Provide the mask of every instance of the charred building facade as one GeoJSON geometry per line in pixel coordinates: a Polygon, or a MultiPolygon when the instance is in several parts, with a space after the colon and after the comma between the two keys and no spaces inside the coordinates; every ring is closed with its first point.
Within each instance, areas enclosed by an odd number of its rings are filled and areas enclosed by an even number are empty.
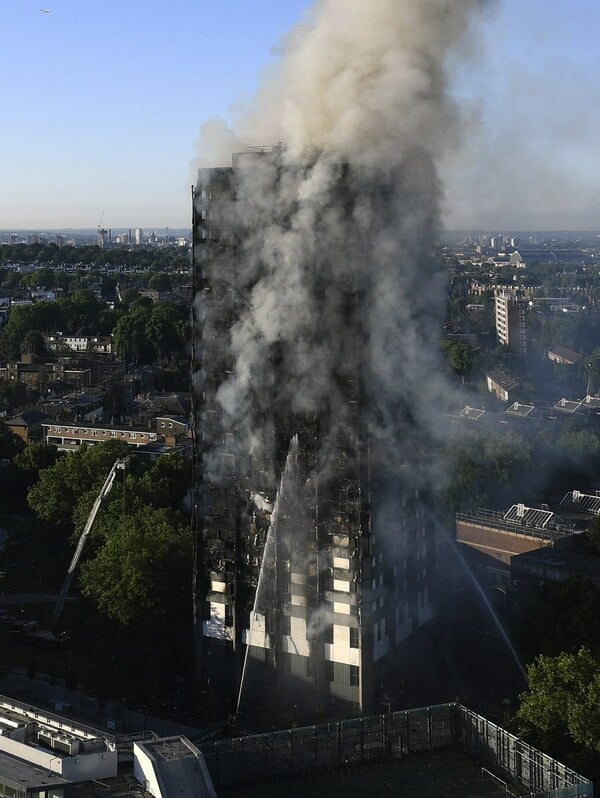
{"type": "MultiPolygon", "coordinates": [[[[384,181],[374,189],[348,166],[328,163],[297,166],[286,162],[284,147],[250,149],[233,156],[232,167],[200,169],[193,195],[194,233],[197,505],[195,578],[196,650],[199,675],[241,707],[256,701],[285,710],[294,706],[368,712],[393,699],[411,647],[420,630],[432,619],[433,535],[409,461],[413,462],[423,441],[413,436],[403,451],[398,434],[389,432],[389,417],[401,429],[415,426],[407,395],[380,402],[384,385],[376,336],[364,323],[378,308],[375,292],[387,288],[385,279],[374,279],[372,246],[389,219],[394,197],[384,181]]],[[[392,348],[402,349],[402,340],[391,341],[392,348]]]]}

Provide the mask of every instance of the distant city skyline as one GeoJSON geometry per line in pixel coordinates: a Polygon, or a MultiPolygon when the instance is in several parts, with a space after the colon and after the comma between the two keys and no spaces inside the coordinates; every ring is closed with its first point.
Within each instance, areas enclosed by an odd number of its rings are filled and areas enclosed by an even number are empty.
{"type": "MultiPolygon", "coordinates": [[[[202,3],[197,0],[180,0],[167,6],[156,0],[83,4],[74,0],[58,0],[46,15],[30,0],[3,0],[4,37],[0,60],[5,79],[0,117],[0,230],[55,230],[70,228],[188,228],[190,221],[190,187],[203,156],[194,149],[202,123],[216,116],[230,122],[251,102],[264,70],[276,64],[283,37],[312,7],[308,0],[202,3]]],[[[451,70],[451,89],[463,108],[464,125],[454,154],[442,166],[444,223],[451,229],[526,230],[593,230],[599,228],[600,187],[596,149],[600,124],[597,39],[600,28],[600,12],[593,0],[498,0],[469,40],[469,54],[451,70]]]]}

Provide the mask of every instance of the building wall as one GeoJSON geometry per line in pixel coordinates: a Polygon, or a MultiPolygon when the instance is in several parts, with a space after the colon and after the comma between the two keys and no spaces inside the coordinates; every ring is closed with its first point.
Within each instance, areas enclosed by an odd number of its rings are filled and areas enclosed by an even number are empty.
{"type": "MultiPolygon", "coordinates": [[[[431,523],[426,523],[418,498],[395,474],[392,488],[389,472],[375,473],[373,463],[385,463],[385,454],[366,438],[360,341],[348,342],[347,377],[337,411],[344,418],[344,432],[327,451],[327,478],[315,479],[330,420],[293,414],[288,406],[279,406],[270,385],[277,384],[277,352],[252,379],[253,390],[273,398],[264,416],[250,419],[269,453],[264,462],[248,464],[235,430],[223,422],[223,408],[216,395],[234,368],[230,351],[230,333],[244,301],[237,246],[245,234],[232,208],[236,178],[235,167],[200,171],[194,199],[194,248],[197,314],[196,345],[198,379],[197,464],[199,473],[207,462],[219,478],[203,480],[197,505],[208,509],[197,519],[196,570],[197,663],[202,674],[231,691],[231,671],[239,686],[247,640],[252,642],[243,676],[255,687],[247,692],[284,701],[300,695],[322,707],[337,702],[355,710],[370,711],[379,693],[375,664],[386,661],[414,630],[433,616],[428,581],[431,577],[433,551],[431,523]],[[279,514],[289,522],[269,545],[272,504],[278,492],[293,504],[279,514]],[[284,490],[290,442],[297,435],[293,490],[284,490]],[[394,507],[389,520],[373,523],[372,506],[394,507]],[[268,498],[271,509],[258,506],[248,495],[258,493],[268,498]],[[256,612],[260,584],[270,585],[256,612]],[[229,668],[223,668],[223,658],[231,660],[229,668]]],[[[348,330],[359,329],[360,295],[356,273],[348,271],[343,286],[347,294],[348,330]]],[[[346,207],[349,199],[340,169],[340,207],[346,207]]],[[[328,334],[324,318],[322,335],[328,334]]]]}
{"type": "Polygon", "coordinates": [[[513,290],[501,290],[495,292],[495,317],[497,338],[500,344],[519,354],[526,354],[527,350],[526,317],[527,301],[518,297],[513,290]]]}

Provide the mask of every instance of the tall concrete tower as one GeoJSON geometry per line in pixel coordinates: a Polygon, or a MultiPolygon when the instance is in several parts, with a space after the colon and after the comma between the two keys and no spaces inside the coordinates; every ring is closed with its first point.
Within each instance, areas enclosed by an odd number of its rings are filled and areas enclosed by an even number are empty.
{"type": "Polygon", "coordinates": [[[527,333],[526,320],[527,300],[514,289],[506,288],[495,290],[495,320],[497,339],[499,343],[514,352],[523,355],[527,354],[527,333]]]}
{"type": "MultiPolygon", "coordinates": [[[[430,583],[433,570],[433,535],[408,466],[414,452],[402,455],[385,433],[374,434],[371,370],[365,346],[363,319],[372,306],[372,288],[363,277],[371,243],[358,233],[339,243],[338,263],[319,249],[304,260],[301,285],[315,320],[298,338],[263,340],[264,359],[256,358],[242,331],[245,307],[259,301],[257,281],[266,268],[261,256],[250,255],[268,245],[270,224],[288,229],[288,210],[282,206],[278,220],[262,214],[260,194],[267,180],[291,197],[311,168],[282,165],[282,147],[256,148],[234,155],[232,167],[200,169],[193,195],[196,403],[196,650],[199,675],[244,710],[258,700],[280,712],[370,712],[396,696],[401,677],[411,663],[411,654],[433,617],[430,583]],[[320,395],[316,378],[307,385],[292,384],[289,376],[294,358],[312,358],[317,372],[327,339],[336,340],[334,362],[329,363],[331,390],[320,395]],[[244,378],[244,399],[231,384],[244,378]],[[245,350],[253,368],[243,376],[245,350]]],[[[316,236],[328,213],[350,220],[362,203],[348,166],[333,167],[328,206],[315,215],[316,236]]],[[[386,185],[371,199],[373,212],[387,214],[386,185]]],[[[399,402],[396,412],[407,420],[412,410],[399,402]]]]}

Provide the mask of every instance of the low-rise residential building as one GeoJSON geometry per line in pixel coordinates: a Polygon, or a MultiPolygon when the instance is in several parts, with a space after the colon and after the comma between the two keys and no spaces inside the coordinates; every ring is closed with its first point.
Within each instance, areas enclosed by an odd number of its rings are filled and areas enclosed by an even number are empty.
{"type": "Polygon", "coordinates": [[[511,576],[514,584],[534,587],[547,582],[563,582],[575,577],[586,579],[600,587],[600,557],[592,555],[586,548],[584,535],[579,534],[568,540],[556,540],[550,547],[537,549],[514,556],[511,561],[511,576]]]}
{"type": "Polygon", "coordinates": [[[482,509],[471,513],[456,513],[456,541],[466,547],[467,557],[478,574],[480,581],[490,584],[505,584],[509,582],[511,561],[513,557],[519,554],[550,546],[556,540],[573,534],[574,529],[557,516],[545,506],[540,509],[528,507],[520,502],[512,506],[504,513],[482,509]]]}
{"type": "Polygon", "coordinates": [[[559,364],[568,365],[574,365],[579,363],[582,358],[581,354],[567,347],[560,345],[555,345],[547,351],[547,357],[552,361],[559,364]]]}
{"type": "Polygon", "coordinates": [[[48,362],[34,355],[28,354],[23,354],[20,361],[9,362],[0,367],[0,378],[9,382],[22,382],[30,389],[39,389],[46,384],[59,383],[79,388],[87,388],[91,383],[91,370],[62,359],[55,362],[48,362]]]}
{"type": "Polygon", "coordinates": [[[89,423],[73,421],[47,420],[42,424],[44,441],[54,445],[61,451],[75,451],[83,445],[94,445],[111,440],[123,441],[138,454],[152,460],[165,455],[177,454],[187,458],[192,456],[191,424],[164,416],[160,421],[156,420],[153,427],[108,424],[97,421],[89,423]],[[161,424],[165,424],[164,428],[156,429],[161,424]],[[167,427],[171,423],[173,427],[167,427]]]}
{"type": "Polygon", "coordinates": [[[78,448],[84,444],[93,445],[110,440],[122,440],[130,446],[137,448],[159,441],[159,436],[156,431],[149,429],[142,429],[126,426],[116,426],[108,424],[92,423],[63,422],[58,420],[50,422],[46,421],[42,425],[45,442],[53,444],[63,451],[70,451],[78,448]]]}
{"type": "Polygon", "coordinates": [[[515,392],[520,388],[520,381],[515,377],[507,373],[498,367],[486,375],[486,382],[488,391],[496,396],[500,401],[507,402],[513,397],[515,392]]]}
{"type": "Polygon", "coordinates": [[[24,411],[18,415],[6,420],[6,425],[10,430],[27,444],[31,442],[40,441],[42,438],[42,429],[43,421],[47,418],[44,412],[33,409],[24,411]]]}
{"type": "Polygon", "coordinates": [[[111,335],[87,335],[83,336],[71,335],[65,335],[58,332],[56,333],[44,333],[43,336],[47,349],[54,351],[67,348],[77,352],[91,352],[103,354],[112,354],[113,350],[113,343],[111,335]]]}

